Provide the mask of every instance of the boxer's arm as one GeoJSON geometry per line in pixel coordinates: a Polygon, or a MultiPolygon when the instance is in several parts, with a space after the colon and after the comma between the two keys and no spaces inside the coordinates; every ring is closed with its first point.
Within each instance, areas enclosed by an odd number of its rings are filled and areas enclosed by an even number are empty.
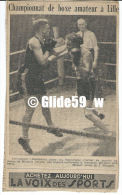
{"type": "Polygon", "coordinates": [[[76,65],[75,67],[74,63],[72,63],[72,68],[75,72],[76,69],[76,65]]]}
{"type": "Polygon", "coordinates": [[[97,66],[98,59],[98,55],[99,53],[98,48],[94,48],[94,55],[93,68],[96,68],[97,66]]]}
{"type": "Polygon", "coordinates": [[[40,65],[46,65],[48,62],[49,53],[47,50],[43,55],[42,49],[39,42],[37,41],[39,40],[34,39],[36,40],[32,40],[29,44],[30,49],[33,51],[36,59],[40,65]]]}
{"type": "Polygon", "coordinates": [[[97,40],[95,35],[93,32],[92,37],[93,47],[94,51],[94,55],[93,68],[94,70],[97,66],[98,57],[99,53],[99,49],[97,44],[97,40]]]}

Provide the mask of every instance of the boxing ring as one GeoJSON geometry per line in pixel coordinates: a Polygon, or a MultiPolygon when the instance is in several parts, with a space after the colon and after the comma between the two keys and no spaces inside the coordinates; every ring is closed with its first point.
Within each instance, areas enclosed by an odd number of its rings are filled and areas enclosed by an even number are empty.
{"type": "MultiPolygon", "coordinates": [[[[44,125],[37,124],[39,123],[35,121],[29,124],[30,123],[22,123],[21,120],[11,120],[12,117],[11,117],[9,122],[10,122],[11,129],[12,129],[18,126],[20,130],[20,127],[25,126],[30,127],[31,131],[35,132],[35,130],[42,133],[44,135],[45,132],[46,132],[49,130],[57,130],[61,132],[65,135],[64,139],[65,141],[67,135],[67,138],[72,139],[71,137],[73,137],[75,139],[74,137],[78,137],[78,141],[80,137],[82,143],[82,139],[85,138],[90,140],[94,140],[98,141],[99,139],[99,142],[105,144],[103,143],[111,144],[112,142],[113,146],[115,146],[116,140],[116,136],[115,132],[113,133],[109,127],[107,132],[105,125],[102,132],[101,127],[100,126],[99,131],[97,131],[95,132],[91,130],[89,132],[89,128],[79,127],[79,129],[72,128],[68,127],[65,128],[61,126],[57,125],[55,125],[60,127],[57,127],[51,128],[44,125]],[[105,128],[105,132],[104,130],[105,128]]],[[[53,83],[58,82],[59,77],[56,77],[49,80],[45,81],[45,85],[52,84],[53,86],[53,83]]],[[[13,52],[9,55],[12,56],[16,56],[20,54],[24,54],[25,52],[25,50],[21,50],[19,51],[13,52]]],[[[116,47],[116,43],[114,42],[98,42],[98,45],[115,45],[116,47]]],[[[116,80],[112,80],[105,78],[103,78],[103,82],[108,83],[116,83],[116,80]]],[[[117,65],[115,64],[106,62],[105,64],[104,62],[104,66],[110,67],[114,67],[117,65]]],[[[75,76],[65,75],[65,79],[67,80],[69,79],[73,80],[77,78],[75,76]]],[[[10,98],[15,96],[19,96],[19,91],[14,91],[16,92],[10,93],[10,98]]],[[[15,71],[11,71],[9,74],[11,77],[19,72],[16,69],[15,71]]],[[[71,64],[71,59],[68,59],[64,57],[64,61],[65,63],[70,62],[71,64]]],[[[93,126],[92,129],[95,128],[94,123],[94,121],[92,121],[93,126]]],[[[56,137],[53,135],[49,135],[54,137],[56,137]]],[[[55,140],[60,139],[62,138],[56,138],[57,139],[55,140]]],[[[62,139],[62,143],[63,143],[63,139],[62,139]]],[[[14,103],[13,101],[12,105],[14,103]]],[[[75,124],[75,119],[74,122],[75,124]]],[[[103,148],[102,144],[101,145],[103,148]]],[[[52,114],[52,111],[51,112],[52,114]]],[[[56,142],[57,144],[57,141],[56,142]]]]}

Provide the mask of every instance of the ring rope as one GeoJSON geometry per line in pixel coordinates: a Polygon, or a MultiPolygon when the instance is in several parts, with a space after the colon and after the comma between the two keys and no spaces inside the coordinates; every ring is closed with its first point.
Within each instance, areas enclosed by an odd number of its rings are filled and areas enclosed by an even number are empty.
{"type": "Polygon", "coordinates": [[[79,131],[64,129],[65,128],[50,127],[41,125],[33,124],[25,123],[17,121],[12,120],[8,121],[10,122],[10,124],[16,125],[29,127],[33,128],[46,130],[51,131],[51,130],[63,132],[62,133],[70,134],[78,136],[83,136],[91,138],[100,139],[113,139],[115,142],[116,138],[113,136],[104,135],[100,135],[93,133],[89,133],[81,131],[79,133],[79,131]]]}

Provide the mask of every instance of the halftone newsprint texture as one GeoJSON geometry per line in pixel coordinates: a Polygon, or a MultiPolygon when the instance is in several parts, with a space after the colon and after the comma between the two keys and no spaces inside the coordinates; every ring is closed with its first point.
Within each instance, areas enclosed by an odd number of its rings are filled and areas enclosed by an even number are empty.
{"type": "Polygon", "coordinates": [[[118,86],[118,46],[119,40],[118,35],[119,21],[118,23],[119,9],[119,3],[114,1],[28,1],[7,1],[7,15],[6,21],[7,27],[7,86],[5,136],[5,151],[4,168],[3,191],[24,191],[55,190],[84,191],[116,191],[118,187],[118,86]]]}

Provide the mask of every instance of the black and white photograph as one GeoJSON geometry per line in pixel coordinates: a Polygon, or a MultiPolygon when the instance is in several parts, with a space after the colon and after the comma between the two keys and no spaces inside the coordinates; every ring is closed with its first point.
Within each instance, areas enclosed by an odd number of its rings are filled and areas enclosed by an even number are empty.
{"type": "Polygon", "coordinates": [[[10,122],[9,127],[9,155],[16,155],[52,156],[77,156],[81,157],[90,156],[99,156],[116,157],[116,137],[118,129],[117,123],[118,119],[117,110],[117,49],[117,20],[116,16],[88,15],[33,15],[22,14],[24,15],[10,15],[10,45],[9,84],[9,118],[10,122]]]}
{"type": "MultiPolygon", "coordinates": [[[[114,1],[59,1],[44,1],[6,1],[6,63],[2,65],[3,69],[6,67],[6,86],[1,97],[6,93],[4,129],[4,152],[3,183],[2,187],[3,191],[59,191],[92,192],[116,192],[119,184],[119,120],[119,86],[119,45],[120,41],[119,36],[119,3],[114,1]]],[[[3,85],[4,79],[1,80],[3,85]]]]}

